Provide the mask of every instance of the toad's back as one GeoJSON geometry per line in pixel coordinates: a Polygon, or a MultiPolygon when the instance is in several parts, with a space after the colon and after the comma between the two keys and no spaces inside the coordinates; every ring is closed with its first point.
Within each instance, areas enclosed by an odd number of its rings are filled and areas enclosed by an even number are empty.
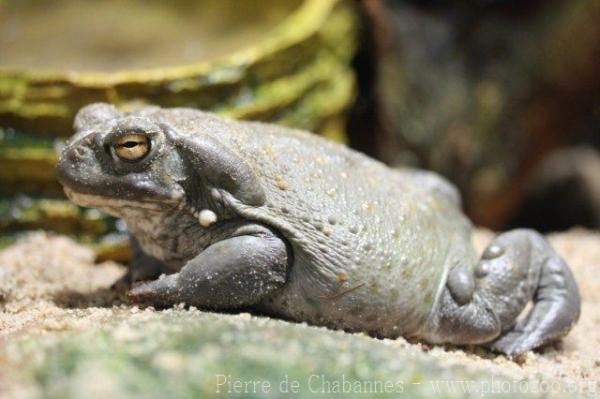
{"type": "Polygon", "coordinates": [[[430,175],[392,169],[361,154],[308,133],[259,123],[224,121],[207,114],[185,112],[185,118],[175,110],[164,117],[171,122],[176,119],[186,134],[206,134],[236,153],[250,166],[258,177],[266,196],[265,205],[258,207],[248,206],[234,201],[233,206],[244,218],[258,221],[276,228],[293,247],[294,261],[287,285],[262,304],[263,309],[292,319],[353,330],[369,331],[385,336],[414,335],[431,313],[445,281],[448,268],[455,262],[475,263],[469,238],[470,226],[456,205],[445,196],[431,188],[430,175]]]}

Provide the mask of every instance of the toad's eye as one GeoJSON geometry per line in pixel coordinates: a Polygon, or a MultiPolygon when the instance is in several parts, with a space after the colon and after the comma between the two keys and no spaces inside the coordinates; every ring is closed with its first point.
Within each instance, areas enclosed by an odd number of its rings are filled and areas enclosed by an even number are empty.
{"type": "Polygon", "coordinates": [[[112,147],[115,154],[120,158],[127,161],[136,161],[141,159],[149,153],[150,149],[150,141],[146,135],[135,133],[129,133],[131,134],[126,134],[119,137],[115,140],[112,147]]]}

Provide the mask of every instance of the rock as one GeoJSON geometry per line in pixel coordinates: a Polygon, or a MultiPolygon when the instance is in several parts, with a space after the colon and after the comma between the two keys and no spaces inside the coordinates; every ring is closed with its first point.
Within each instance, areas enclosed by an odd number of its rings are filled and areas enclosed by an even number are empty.
{"type": "MultiPolygon", "coordinates": [[[[418,398],[462,395],[460,382],[470,384],[475,392],[489,392],[502,386],[527,382],[509,373],[492,373],[488,370],[430,356],[416,346],[407,347],[402,340],[397,342],[376,340],[364,335],[354,335],[301,325],[242,315],[219,315],[196,311],[173,310],[158,313],[145,311],[124,317],[100,328],[79,333],[69,333],[25,339],[10,347],[5,361],[22,371],[22,382],[34,387],[36,395],[60,398],[100,397],[204,397],[256,396],[289,394],[296,398],[326,397],[336,393],[418,398]]],[[[512,397],[508,392],[498,397],[512,397]]],[[[543,397],[535,394],[522,397],[543,397]]]]}

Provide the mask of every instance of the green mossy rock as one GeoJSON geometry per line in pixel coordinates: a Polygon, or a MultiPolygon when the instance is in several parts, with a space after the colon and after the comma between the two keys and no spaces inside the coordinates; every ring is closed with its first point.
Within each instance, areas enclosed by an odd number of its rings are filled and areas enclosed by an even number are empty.
{"type": "MultiPolygon", "coordinates": [[[[156,313],[143,311],[128,317],[119,316],[99,329],[82,332],[55,333],[43,336],[30,336],[11,343],[4,349],[0,362],[7,369],[19,371],[10,376],[25,396],[52,398],[130,398],[293,397],[308,398],[338,396],[342,395],[351,397],[464,398],[476,396],[514,397],[519,381],[508,375],[491,375],[490,371],[431,356],[417,349],[388,340],[376,340],[363,335],[354,335],[296,324],[243,315],[220,315],[179,309],[156,313]],[[514,391],[499,393],[511,383],[514,391]],[[297,390],[294,394],[291,387],[297,380],[297,390]]],[[[518,395],[523,398],[546,397],[526,392],[518,395]]]]}
{"type": "Polygon", "coordinates": [[[56,0],[51,7],[27,0],[12,0],[0,3],[0,20],[5,26],[0,32],[0,52],[6,54],[0,62],[0,126],[8,126],[24,131],[70,135],[73,116],[83,105],[98,101],[114,103],[123,108],[149,103],[169,107],[180,106],[200,108],[242,118],[300,122],[298,126],[315,130],[323,129],[328,119],[339,117],[352,99],[353,78],[349,63],[355,48],[356,15],[349,0],[281,0],[235,2],[217,0],[131,3],[125,11],[121,2],[110,0],[83,3],[75,0],[56,0]],[[100,17],[121,19],[123,14],[136,16],[135,22],[106,24],[100,17]],[[96,18],[80,20],[87,13],[97,14],[96,18]],[[52,41],[42,39],[53,36],[52,41]]]}

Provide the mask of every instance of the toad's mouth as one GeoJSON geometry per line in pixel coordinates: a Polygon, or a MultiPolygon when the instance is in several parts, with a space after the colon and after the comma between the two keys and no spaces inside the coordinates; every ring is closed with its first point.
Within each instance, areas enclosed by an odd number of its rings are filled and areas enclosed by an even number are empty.
{"type": "Polygon", "coordinates": [[[165,206],[172,206],[180,203],[179,198],[170,201],[145,199],[139,201],[103,195],[84,193],[76,191],[71,188],[64,186],[63,188],[65,193],[70,200],[76,204],[85,207],[91,207],[100,209],[116,216],[121,216],[119,210],[135,208],[136,209],[142,209],[152,211],[160,211],[165,209],[165,206]]]}

